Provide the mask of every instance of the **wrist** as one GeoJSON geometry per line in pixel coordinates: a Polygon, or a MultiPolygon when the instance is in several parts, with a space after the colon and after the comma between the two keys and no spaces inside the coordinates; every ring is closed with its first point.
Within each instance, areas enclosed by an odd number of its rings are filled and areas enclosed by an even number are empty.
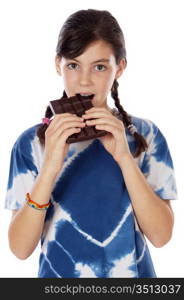
{"type": "Polygon", "coordinates": [[[45,211],[49,208],[50,204],[50,199],[47,203],[41,204],[36,202],[32,200],[29,193],[27,193],[26,196],[27,204],[31,207],[35,209],[44,211],[45,209],[45,211]]]}
{"type": "Polygon", "coordinates": [[[51,166],[50,164],[46,165],[48,164],[43,164],[41,168],[39,176],[40,175],[43,179],[45,181],[54,182],[59,173],[60,169],[59,171],[51,166]]]}
{"type": "Polygon", "coordinates": [[[127,152],[123,154],[123,156],[122,154],[120,158],[116,159],[116,162],[120,165],[122,165],[123,162],[128,160],[133,159],[133,157],[131,153],[132,152],[127,152]]]}

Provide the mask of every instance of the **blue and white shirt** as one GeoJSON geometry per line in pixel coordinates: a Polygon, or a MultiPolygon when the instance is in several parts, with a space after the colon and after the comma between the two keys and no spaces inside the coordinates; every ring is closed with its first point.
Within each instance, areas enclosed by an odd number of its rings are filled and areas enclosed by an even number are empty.
{"type": "MultiPolygon", "coordinates": [[[[55,182],[51,196],[51,205],[47,212],[41,239],[41,250],[39,264],[38,277],[61,277],[66,278],[73,277],[122,277],[142,277],[156,277],[155,271],[145,238],[139,227],[132,207],[130,198],[126,187],[121,169],[110,153],[106,151],[99,138],[86,141],[70,144],[68,153],[65,158],[63,167],[55,182]]],[[[137,127],[138,132],[144,136],[149,146],[147,151],[142,153],[139,157],[134,159],[155,193],[163,199],[177,199],[177,192],[173,164],[167,141],[157,126],[151,120],[131,116],[133,124],[137,127]]],[[[19,210],[25,202],[25,196],[27,192],[31,192],[35,180],[40,171],[42,165],[44,149],[35,133],[40,123],[23,132],[16,141],[12,149],[8,184],[5,207],[12,210],[19,210]]],[[[125,128],[130,151],[134,153],[136,146],[134,138],[125,128]]],[[[113,113],[120,118],[117,110],[113,108],[113,113]]]]}

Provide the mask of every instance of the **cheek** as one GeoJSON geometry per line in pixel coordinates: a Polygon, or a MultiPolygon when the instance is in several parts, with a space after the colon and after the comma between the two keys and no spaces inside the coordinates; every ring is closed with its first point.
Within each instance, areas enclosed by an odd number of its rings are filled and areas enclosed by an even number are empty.
{"type": "Polygon", "coordinates": [[[65,72],[63,75],[63,79],[64,85],[69,87],[73,85],[76,81],[76,76],[73,71],[73,74],[72,72],[68,73],[70,72],[65,72]]]}
{"type": "Polygon", "coordinates": [[[101,80],[98,81],[99,88],[100,87],[101,87],[100,89],[104,91],[105,93],[105,91],[109,91],[111,88],[114,81],[114,75],[111,71],[110,73],[106,73],[101,80]]]}
{"type": "Polygon", "coordinates": [[[107,82],[108,87],[107,85],[108,90],[111,90],[113,83],[115,79],[116,73],[115,71],[112,71],[108,78],[108,84],[107,82]]]}

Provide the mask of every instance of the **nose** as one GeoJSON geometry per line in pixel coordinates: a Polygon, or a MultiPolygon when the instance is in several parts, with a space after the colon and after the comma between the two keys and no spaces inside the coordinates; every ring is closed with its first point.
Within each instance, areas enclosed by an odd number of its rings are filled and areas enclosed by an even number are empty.
{"type": "Polygon", "coordinates": [[[80,72],[79,82],[81,86],[90,86],[92,83],[90,72],[87,70],[86,71],[84,70],[80,72]]]}

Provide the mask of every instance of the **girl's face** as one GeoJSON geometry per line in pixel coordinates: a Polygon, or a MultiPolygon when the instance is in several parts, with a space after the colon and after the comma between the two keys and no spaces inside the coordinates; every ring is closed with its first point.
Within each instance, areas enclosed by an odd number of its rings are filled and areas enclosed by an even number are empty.
{"type": "Polygon", "coordinates": [[[85,94],[93,94],[95,95],[92,102],[95,107],[104,107],[108,108],[107,103],[107,96],[112,87],[114,80],[120,77],[123,71],[126,66],[125,60],[123,58],[117,66],[115,59],[111,46],[102,40],[98,40],[90,44],[83,53],[79,56],[73,59],[61,58],[57,56],[55,60],[56,64],[56,68],[58,72],[63,78],[64,88],[66,93],[68,97],[74,96],[76,93],[85,94]]]}

